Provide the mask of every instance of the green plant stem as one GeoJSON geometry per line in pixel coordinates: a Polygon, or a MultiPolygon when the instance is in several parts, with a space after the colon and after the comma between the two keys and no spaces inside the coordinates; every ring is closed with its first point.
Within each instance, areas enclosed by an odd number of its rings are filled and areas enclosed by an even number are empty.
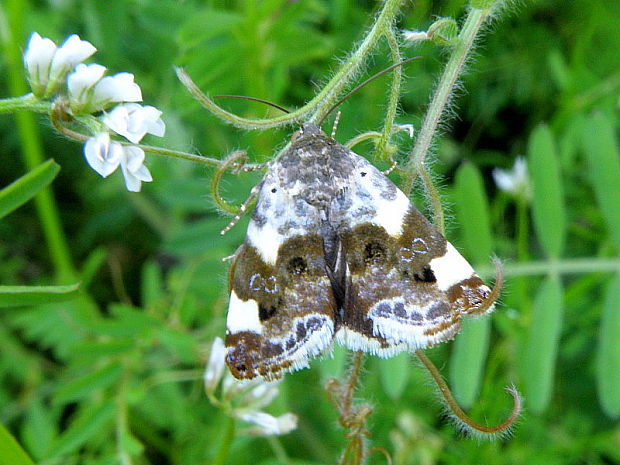
{"type": "Polygon", "coordinates": [[[403,192],[409,194],[417,175],[421,170],[443,114],[450,101],[454,88],[459,76],[462,72],[468,55],[472,48],[476,37],[482,25],[489,16],[490,9],[470,8],[455,45],[433,96],[417,138],[404,169],[409,175],[403,186],[403,192]]]}
{"type": "MultiPolygon", "coordinates": [[[[376,148],[375,154],[380,158],[391,158],[390,141],[390,137],[393,132],[393,127],[399,101],[402,76],[402,68],[399,66],[393,69],[393,75],[392,84],[390,88],[383,128],[382,135],[376,148]]],[[[390,27],[386,32],[385,36],[388,43],[393,64],[398,63],[402,61],[399,46],[394,28],[390,27]]]]}
{"type": "Polygon", "coordinates": [[[235,436],[236,422],[233,417],[228,417],[227,422],[223,436],[216,456],[210,465],[224,465],[233,441],[235,436]]]}
{"type": "MultiPolygon", "coordinates": [[[[538,275],[551,273],[566,274],[581,274],[597,272],[620,272],[620,258],[600,258],[593,257],[589,258],[584,258],[536,261],[523,263],[508,263],[503,266],[504,276],[510,276],[538,275]]],[[[494,268],[487,266],[478,268],[478,270],[482,276],[492,276],[495,270],[494,268]]]]}
{"type": "MultiPolygon", "coordinates": [[[[56,204],[50,187],[42,190],[34,199],[35,206],[43,231],[58,282],[67,283],[75,281],[76,272],[72,263],[70,251],[62,226],[56,204]]],[[[5,5],[7,16],[7,29],[3,42],[7,59],[8,83],[11,94],[24,96],[28,90],[23,80],[23,66],[19,49],[16,40],[22,36],[23,13],[24,9],[21,0],[9,0],[5,5]]],[[[36,124],[33,115],[27,112],[18,112],[15,116],[19,136],[22,146],[22,153],[25,165],[30,170],[41,164],[44,160],[42,145],[39,132],[36,124]]],[[[17,104],[13,99],[12,104],[17,104]]]]}
{"type": "MultiPolygon", "coordinates": [[[[14,113],[20,111],[31,111],[37,113],[49,113],[51,107],[51,103],[47,101],[40,101],[31,93],[20,96],[2,99],[0,99],[0,114],[5,113],[14,113]]],[[[25,86],[21,87],[25,89],[25,86]]]]}
{"type": "Polygon", "coordinates": [[[217,117],[238,127],[246,129],[266,129],[292,123],[304,119],[315,123],[321,120],[324,116],[323,112],[333,104],[363,66],[367,58],[375,47],[380,37],[388,33],[400,8],[403,0],[385,0],[383,6],[376,19],[374,24],[358,47],[343,63],[331,79],[312,100],[302,107],[287,114],[268,119],[250,119],[240,117],[221,108],[211,99],[202,93],[185,71],[177,68],[177,75],[181,81],[198,102],[217,117]]]}

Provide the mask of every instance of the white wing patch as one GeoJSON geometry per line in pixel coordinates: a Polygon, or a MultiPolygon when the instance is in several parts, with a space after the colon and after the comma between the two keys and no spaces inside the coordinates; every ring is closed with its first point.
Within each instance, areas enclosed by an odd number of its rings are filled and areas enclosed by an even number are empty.
{"type": "Polygon", "coordinates": [[[244,331],[248,331],[261,334],[262,330],[262,326],[259,317],[259,308],[258,304],[255,300],[251,299],[244,301],[239,298],[233,289],[231,292],[230,301],[227,317],[227,331],[231,334],[238,333],[244,331]]]}
{"type": "Polygon", "coordinates": [[[455,284],[472,277],[474,274],[474,270],[464,257],[456,250],[452,244],[448,242],[446,246],[446,252],[443,256],[432,259],[429,264],[437,280],[437,285],[441,291],[446,291],[455,284]]]}

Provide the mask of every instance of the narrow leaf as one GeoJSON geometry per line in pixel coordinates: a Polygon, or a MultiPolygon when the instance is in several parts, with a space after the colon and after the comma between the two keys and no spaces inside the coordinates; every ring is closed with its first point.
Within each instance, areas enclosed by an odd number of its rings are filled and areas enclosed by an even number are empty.
{"type": "Polygon", "coordinates": [[[524,382],[529,409],[536,413],[541,413],[546,409],[552,394],[556,359],[561,331],[563,315],[563,289],[558,276],[548,276],[539,288],[535,297],[530,328],[525,349],[524,372],[524,382]]]}
{"type": "Polygon", "coordinates": [[[560,256],[564,246],[566,230],[566,218],[560,169],[556,146],[551,131],[547,126],[541,125],[533,131],[528,143],[528,169],[532,187],[532,207],[535,230],[542,247],[548,256],[556,258],[560,256]]]}
{"type": "Polygon", "coordinates": [[[15,465],[35,465],[32,460],[6,428],[0,423],[0,464],[15,465]]]}
{"type": "Polygon", "coordinates": [[[391,399],[396,400],[400,398],[409,380],[412,368],[409,353],[401,353],[403,354],[386,359],[379,360],[379,369],[381,384],[388,395],[391,399]]]}
{"type": "Polygon", "coordinates": [[[16,307],[50,303],[68,300],[75,298],[79,293],[80,283],[75,283],[70,285],[52,286],[0,286],[0,307],[16,307]]]}
{"type": "Polygon", "coordinates": [[[488,350],[490,327],[490,317],[483,317],[475,320],[465,320],[462,324],[462,330],[456,337],[451,356],[449,373],[452,390],[460,405],[466,408],[470,408],[478,397],[484,372],[484,367],[488,350]]]}
{"type": "Polygon", "coordinates": [[[620,248],[620,153],[614,133],[614,128],[610,120],[602,114],[595,114],[586,121],[586,128],[584,132],[583,145],[587,158],[590,178],[599,205],[609,228],[612,237],[617,249],[620,248]]]}
{"type": "MultiPolygon", "coordinates": [[[[476,167],[471,164],[462,165],[456,174],[454,199],[455,203],[458,223],[462,231],[465,247],[465,255],[473,260],[475,264],[487,263],[492,253],[492,239],[488,201],[486,195],[482,178],[476,167]]],[[[464,321],[461,332],[456,338],[450,361],[450,382],[454,393],[459,402],[465,407],[470,407],[475,401],[479,392],[483,376],[484,366],[487,357],[490,326],[490,318],[483,318],[475,321],[464,321]]]]}
{"type": "Polygon", "coordinates": [[[0,191],[0,219],[25,203],[33,197],[53,180],[60,170],[60,166],[50,159],[29,172],[15,181],[11,184],[0,191]]]}
{"type": "Polygon", "coordinates": [[[610,282],[606,290],[603,311],[601,320],[597,352],[597,385],[600,403],[603,410],[609,417],[616,418],[620,416],[620,348],[619,344],[620,338],[620,274],[616,274],[610,282]]]}

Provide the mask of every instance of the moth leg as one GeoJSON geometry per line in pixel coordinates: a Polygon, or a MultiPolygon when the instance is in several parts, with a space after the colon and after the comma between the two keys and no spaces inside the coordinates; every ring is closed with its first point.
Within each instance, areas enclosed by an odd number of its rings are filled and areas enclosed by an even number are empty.
{"type": "Polygon", "coordinates": [[[257,196],[262,184],[263,183],[259,183],[251,190],[250,194],[246,200],[241,204],[236,214],[226,227],[219,233],[224,235],[237,224],[240,219],[244,214],[257,196]]]}

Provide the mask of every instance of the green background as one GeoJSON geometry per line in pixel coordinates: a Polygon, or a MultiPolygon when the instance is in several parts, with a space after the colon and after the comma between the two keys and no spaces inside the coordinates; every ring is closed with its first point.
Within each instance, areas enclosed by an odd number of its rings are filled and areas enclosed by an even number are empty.
{"type": "MultiPolygon", "coordinates": [[[[489,258],[493,253],[505,262],[507,281],[500,305],[492,317],[469,323],[457,340],[428,351],[472,416],[487,425],[500,422],[510,411],[510,399],[502,389],[513,383],[525,396],[525,410],[511,438],[493,442],[463,438],[443,416],[435,389],[424,372],[412,358],[367,359],[359,397],[373,405],[370,444],[389,450],[396,464],[620,464],[620,258],[620,164],[617,140],[620,91],[620,3],[604,1],[516,1],[487,27],[453,100],[452,113],[434,147],[434,166],[448,215],[448,237],[488,279],[493,276],[489,258]],[[494,167],[509,169],[518,155],[528,158],[532,198],[518,200],[497,189],[491,174],[494,167]]],[[[103,180],[86,165],[79,144],[59,138],[42,115],[0,115],[0,184],[3,188],[34,167],[37,151],[61,165],[50,198],[27,203],[0,221],[0,285],[43,285],[83,282],[81,296],[65,302],[15,306],[8,297],[0,311],[0,420],[35,462],[43,464],[205,464],[215,459],[227,418],[207,401],[201,379],[211,341],[224,333],[227,299],[225,258],[243,241],[247,217],[223,237],[218,233],[230,220],[217,212],[209,195],[211,171],[199,165],[151,155],[147,163],[155,178],[138,195],[126,192],[119,172],[103,180]],[[45,234],[57,210],[63,234],[55,238],[45,234]]],[[[209,95],[232,93],[264,98],[293,109],[309,99],[368,28],[377,3],[341,0],[261,1],[5,1],[0,6],[0,98],[26,92],[18,60],[32,30],[59,42],[74,32],[100,49],[90,61],[135,74],[146,102],[163,110],[167,137],[147,142],[218,158],[243,148],[255,162],[268,160],[285,142],[294,128],[261,132],[235,130],[205,112],[177,81],[172,66],[183,66],[209,95]]],[[[276,440],[236,435],[226,464],[335,464],[345,442],[323,388],[326,378],[343,373],[347,358],[339,349],[335,359],[312,361],[311,368],[286,377],[270,412],[298,414],[299,429],[276,440]]],[[[398,123],[413,123],[417,129],[448,52],[431,43],[403,49],[407,55],[424,57],[406,66],[398,123]]],[[[373,82],[343,105],[337,138],[341,143],[361,132],[380,129],[389,76],[373,82]]],[[[399,21],[402,28],[424,30],[440,15],[463,19],[466,1],[419,1],[405,5],[399,21]]],[[[226,176],[221,189],[229,201],[242,202],[261,175],[226,176]]],[[[273,111],[256,103],[230,100],[221,104],[242,116],[263,117],[273,111]]],[[[16,450],[6,433],[0,430],[0,465],[28,463],[16,450]]],[[[384,43],[366,70],[367,76],[390,64],[384,43]]],[[[399,133],[399,160],[404,161],[412,142],[399,133]]],[[[359,145],[355,150],[371,158],[372,145],[359,145]]],[[[382,454],[373,454],[368,463],[386,463],[382,454]]]]}

